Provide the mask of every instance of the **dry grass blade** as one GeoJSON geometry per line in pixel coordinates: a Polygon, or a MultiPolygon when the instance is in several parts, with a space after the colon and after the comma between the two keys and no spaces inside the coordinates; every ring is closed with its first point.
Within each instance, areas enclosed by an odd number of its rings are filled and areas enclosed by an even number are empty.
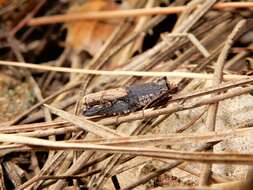
{"type": "Polygon", "coordinates": [[[12,1],[0,0],[0,21],[0,110],[0,189],[46,189],[50,190],[87,189],[97,190],[104,189],[126,190],[139,189],[190,189],[251,190],[253,182],[252,126],[253,65],[252,53],[253,25],[252,15],[253,3],[249,1],[187,0],[174,1],[138,0],[115,1],[110,0],[62,1],[55,3],[46,0],[38,1],[12,1]]]}
{"type": "MultiPolygon", "coordinates": [[[[77,73],[84,74],[99,75],[120,76],[135,76],[156,77],[161,77],[163,76],[177,78],[189,78],[204,79],[211,80],[212,78],[212,74],[193,73],[187,72],[157,72],[127,71],[112,71],[98,70],[78,69],[62,67],[49,66],[45,65],[40,65],[27,63],[8,61],[0,61],[0,65],[23,67],[33,69],[48,71],[64,72],[69,73],[77,73]]],[[[226,80],[230,80],[243,79],[247,78],[249,76],[243,75],[239,75],[227,74],[229,75],[224,75],[224,79],[226,80]]]]}
{"type": "MultiPolygon", "coordinates": [[[[53,24],[61,22],[66,22],[79,20],[86,19],[100,19],[117,18],[135,16],[143,16],[159,14],[173,14],[182,12],[186,10],[186,6],[182,6],[178,7],[158,8],[139,9],[135,10],[115,11],[94,12],[81,14],[59,15],[47,17],[37,18],[30,20],[29,24],[34,25],[49,24],[53,24]]],[[[234,3],[218,3],[212,8],[216,9],[237,8],[251,8],[253,7],[253,3],[249,2],[236,2],[234,3]]]]}
{"type": "MultiPolygon", "coordinates": [[[[213,82],[213,86],[218,86],[221,82],[222,84],[223,74],[223,69],[225,64],[225,60],[226,60],[230,49],[235,39],[235,38],[246,23],[246,20],[241,20],[241,21],[237,23],[230,35],[229,35],[227,40],[225,43],[224,47],[221,52],[215,65],[215,68],[213,82]]],[[[217,116],[219,102],[216,103],[212,104],[211,104],[208,109],[208,114],[206,123],[208,130],[215,131],[216,120],[216,116],[217,116]]],[[[207,185],[211,172],[212,166],[207,164],[204,168],[200,181],[200,185],[207,185]]],[[[213,96],[217,95],[219,94],[213,94],[213,96]]]]}
{"type": "MultiPolygon", "coordinates": [[[[104,145],[119,146],[133,146],[137,147],[150,146],[167,145],[184,144],[191,143],[189,144],[208,143],[217,142],[222,141],[226,139],[245,137],[252,135],[253,129],[251,128],[245,128],[243,129],[237,129],[232,131],[220,132],[211,132],[200,134],[180,134],[176,136],[174,134],[160,135],[146,135],[136,136],[107,138],[88,140],[77,140],[71,141],[71,140],[68,142],[84,143],[88,143],[104,145]]],[[[1,145],[0,149],[15,148],[17,148],[13,145],[1,145]]],[[[20,133],[20,136],[27,135],[20,133]]]]}
{"type": "Polygon", "coordinates": [[[206,49],[193,34],[187,33],[171,33],[169,34],[165,35],[167,36],[163,35],[162,36],[163,40],[166,40],[166,38],[175,37],[188,37],[190,40],[198,49],[205,57],[209,57],[210,55],[210,54],[206,49]]]}
{"type": "Polygon", "coordinates": [[[61,110],[48,105],[43,105],[50,109],[51,112],[74,124],[82,129],[86,131],[102,137],[107,137],[124,136],[124,135],[114,131],[114,130],[107,128],[101,125],[79,117],[73,114],[71,114],[61,110]]]}
{"type": "Polygon", "coordinates": [[[243,137],[248,135],[251,136],[253,132],[253,128],[246,128],[242,129],[237,129],[232,131],[218,132],[209,132],[201,134],[179,134],[175,136],[175,134],[157,135],[142,135],[136,136],[122,137],[114,138],[87,140],[77,140],[76,142],[88,143],[105,145],[124,146],[141,146],[139,147],[147,146],[168,145],[183,144],[192,143],[190,144],[207,143],[216,142],[221,141],[226,139],[243,137]]]}
{"type": "Polygon", "coordinates": [[[32,146],[46,147],[50,147],[51,149],[80,150],[92,150],[105,152],[112,153],[126,154],[142,156],[161,158],[180,160],[190,161],[197,162],[220,163],[243,164],[253,165],[253,154],[228,153],[219,153],[197,152],[190,152],[176,151],[164,149],[152,148],[127,147],[98,145],[78,143],[69,143],[53,141],[46,140],[29,137],[24,137],[16,135],[8,134],[0,134],[0,141],[3,142],[15,143],[24,144],[32,146]]]}

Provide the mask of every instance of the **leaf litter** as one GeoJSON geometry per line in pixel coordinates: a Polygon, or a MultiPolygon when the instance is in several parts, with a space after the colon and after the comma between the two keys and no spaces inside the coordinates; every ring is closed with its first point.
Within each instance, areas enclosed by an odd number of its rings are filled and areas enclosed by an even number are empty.
{"type": "Polygon", "coordinates": [[[63,1],[51,2],[46,0],[33,2],[23,1],[1,1],[0,65],[0,154],[2,158],[0,168],[0,189],[135,189],[140,190],[157,189],[251,189],[253,155],[252,128],[252,51],[252,13],[253,5],[250,1],[226,2],[194,0],[188,1],[175,1],[135,0],[117,1],[111,0],[63,1]],[[164,94],[157,95],[153,87],[150,92],[144,86],[162,79],[177,89],[168,99],[164,98],[164,94]],[[115,109],[113,114],[97,114],[87,117],[82,113],[87,101],[94,106],[105,106],[115,109]],[[137,107],[126,111],[125,107],[131,105],[131,101],[135,101],[137,107]],[[126,93],[135,86],[133,97],[126,93]],[[154,106],[149,106],[154,103],[159,103],[154,106]]]}

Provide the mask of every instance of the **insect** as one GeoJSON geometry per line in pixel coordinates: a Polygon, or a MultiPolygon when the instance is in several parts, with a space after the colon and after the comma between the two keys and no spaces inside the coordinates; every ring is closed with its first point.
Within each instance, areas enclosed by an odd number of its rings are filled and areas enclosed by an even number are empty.
{"type": "Polygon", "coordinates": [[[177,87],[171,85],[167,82],[166,78],[162,78],[157,81],[153,82],[132,85],[127,87],[108,90],[91,94],[84,97],[83,101],[86,106],[83,114],[86,116],[97,116],[95,115],[105,116],[120,115],[125,114],[139,110],[144,108],[157,106],[156,105],[157,100],[166,99],[170,99],[172,94],[177,93],[177,87]]]}

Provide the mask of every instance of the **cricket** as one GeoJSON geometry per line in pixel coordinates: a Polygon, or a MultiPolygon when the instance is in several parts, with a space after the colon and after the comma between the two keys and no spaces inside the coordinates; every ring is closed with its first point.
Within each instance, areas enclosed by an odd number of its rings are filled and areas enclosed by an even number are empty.
{"type": "Polygon", "coordinates": [[[84,108],[83,113],[84,116],[113,116],[126,114],[147,108],[159,106],[161,102],[171,99],[172,95],[178,91],[176,86],[172,85],[173,84],[168,83],[166,78],[162,78],[153,82],[149,82],[141,84],[136,84],[126,87],[111,89],[90,94],[86,95],[83,99],[84,108]]]}

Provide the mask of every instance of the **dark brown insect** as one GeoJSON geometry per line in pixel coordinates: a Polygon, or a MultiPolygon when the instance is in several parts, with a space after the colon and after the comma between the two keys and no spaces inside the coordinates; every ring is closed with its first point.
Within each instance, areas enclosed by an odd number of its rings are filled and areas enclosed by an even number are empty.
{"type": "Polygon", "coordinates": [[[87,95],[84,99],[84,103],[86,104],[86,108],[84,111],[84,116],[91,116],[100,115],[105,116],[120,115],[125,114],[139,110],[145,107],[153,107],[157,104],[157,100],[166,99],[170,99],[172,94],[177,92],[177,87],[173,87],[169,84],[167,82],[165,78],[163,78],[155,82],[151,82],[142,84],[138,84],[123,88],[108,90],[92,94],[87,95]]]}

